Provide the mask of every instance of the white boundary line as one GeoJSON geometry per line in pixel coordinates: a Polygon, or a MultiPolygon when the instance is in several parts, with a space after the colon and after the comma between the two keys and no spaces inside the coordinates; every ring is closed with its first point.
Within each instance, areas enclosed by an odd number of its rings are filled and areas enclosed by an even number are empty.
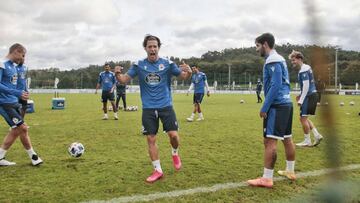
{"type": "MultiPolygon", "coordinates": [[[[196,194],[201,193],[208,193],[217,191],[221,190],[237,188],[248,186],[246,181],[235,183],[230,183],[216,184],[212,186],[208,187],[199,187],[190,189],[180,190],[176,190],[168,192],[162,192],[145,195],[140,194],[131,196],[126,196],[112,199],[108,200],[92,200],[87,203],[103,203],[108,202],[115,203],[123,203],[143,201],[151,201],[163,198],[172,198],[176,197],[196,194]]],[[[297,178],[304,178],[308,177],[325,175],[335,171],[346,171],[360,169],[360,164],[353,164],[347,166],[341,167],[337,169],[324,169],[306,172],[301,173],[297,173],[297,178]]],[[[287,178],[281,177],[276,177],[273,181],[281,181],[287,178]]]]}

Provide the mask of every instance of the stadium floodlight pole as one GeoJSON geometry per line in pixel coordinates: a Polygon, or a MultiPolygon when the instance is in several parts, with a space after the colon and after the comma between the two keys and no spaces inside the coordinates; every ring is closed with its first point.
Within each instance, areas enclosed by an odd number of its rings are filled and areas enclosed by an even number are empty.
{"type": "Polygon", "coordinates": [[[231,64],[230,63],[226,65],[228,65],[228,87],[230,91],[231,87],[230,89],[231,79],[231,64]]]}
{"type": "Polygon", "coordinates": [[[338,79],[338,61],[337,63],[338,59],[338,47],[336,47],[335,50],[335,93],[339,92],[338,91],[337,83],[338,79]]]}

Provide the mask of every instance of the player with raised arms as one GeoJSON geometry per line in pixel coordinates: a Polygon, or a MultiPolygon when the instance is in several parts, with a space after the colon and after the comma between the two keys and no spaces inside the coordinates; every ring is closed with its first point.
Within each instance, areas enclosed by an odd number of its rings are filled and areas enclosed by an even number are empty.
{"type": "Polygon", "coordinates": [[[183,62],[180,66],[180,69],[174,62],[158,56],[161,45],[160,39],[158,37],[151,35],[146,35],[143,41],[143,46],[147,54],[147,58],[138,61],[132,65],[126,74],[121,74],[121,71],[120,67],[116,67],[115,71],[118,82],[126,83],[138,75],[140,88],[142,104],[142,133],[147,137],[148,151],[154,169],[153,173],[145,181],[151,183],[163,177],[163,172],[161,166],[156,142],[160,119],[163,125],[163,129],[168,134],[170,141],[173,164],[176,170],[180,170],[181,166],[182,166],[179,154],[179,145],[178,124],[175,113],[173,108],[171,92],[171,76],[177,76],[182,80],[186,80],[191,76],[192,72],[189,66],[183,62]]]}

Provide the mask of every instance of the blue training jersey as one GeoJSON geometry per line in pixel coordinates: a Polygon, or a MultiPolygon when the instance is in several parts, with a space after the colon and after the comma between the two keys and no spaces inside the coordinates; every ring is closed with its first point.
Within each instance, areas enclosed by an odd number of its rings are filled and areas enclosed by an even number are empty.
{"type": "Polygon", "coordinates": [[[103,91],[110,91],[112,87],[113,87],[116,82],[115,74],[113,72],[109,71],[104,71],[99,74],[98,83],[102,85],[101,86],[103,91]]]}
{"type": "Polygon", "coordinates": [[[298,81],[300,85],[300,89],[302,93],[303,91],[304,81],[309,81],[309,88],[306,94],[306,96],[311,94],[315,92],[316,92],[316,88],[313,74],[312,70],[310,66],[306,64],[303,64],[298,74],[298,81]]]}
{"type": "Polygon", "coordinates": [[[18,103],[18,99],[20,98],[22,94],[22,90],[18,90],[17,88],[17,84],[18,76],[16,66],[18,65],[9,60],[6,60],[6,61],[0,64],[0,105],[3,104],[9,104],[18,103]]]}
{"type": "Polygon", "coordinates": [[[18,90],[22,90],[27,91],[27,83],[26,79],[27,67],[23,65],[19,65],[17,66],[16,67],[18,76],[17,87],[18,90]]]}
{"type": "Polygon", "coordinates": [[[206,74],[202,72],[198,72],[197,74],[193,74],[191,80],[192,84],[193,82],[194,88],[194,93],[200,93],[204,94],[205,82],[207,79],[206,74]]]}
{"type": "Polygon", "coordinates": [[[272,50],[266,58],[265,64],[263,68],[263,78],[265,101],[261,109],[261,112],[268,112],[271,105],[276,104],[284,104],[291,103],[290,94],[290,87],[289,76],[287,66],[284,58],[278,54],[275,50],[272,50]]]}
{"type": "Polygon", "coordinates": [[[171,77],[180,75],[181,71],[177,65],[173,62],[167,59],[160,58],[155,62],[151,62],[146,59],[140,60],[131,66],[127,73],[131,78],[138,76],[139,80],[140,90],[143,109],[162,108],[172,106],[171,87],[171,77]]]}

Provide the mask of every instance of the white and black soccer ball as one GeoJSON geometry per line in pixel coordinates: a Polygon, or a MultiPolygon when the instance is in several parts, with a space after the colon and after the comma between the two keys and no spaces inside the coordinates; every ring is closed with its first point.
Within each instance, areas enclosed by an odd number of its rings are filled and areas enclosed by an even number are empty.
{"type": "Polygon", "coordinates": [[[344,102],[340,102],[340,106],[344,106],[344,102]]]}
{"type": "Polygon", "coordinates": [[[78,142],[75,142],[71,144],[68,149],[68,153],[73,157],[79,158],[77,157],[79,157],[83,154],[85,150],[84,145],[78,142]]]}
{"type": "Polygon", "coordinates": [[[240,103],[245,103],[245,101],[244,100],[240,100],[240,103]]]}
{"type": "Polygon", "coordinates": [[[353,101],[351,101],[349,102],[350,106],[354,106],[355,104],[355,102],[353,101]]]}

